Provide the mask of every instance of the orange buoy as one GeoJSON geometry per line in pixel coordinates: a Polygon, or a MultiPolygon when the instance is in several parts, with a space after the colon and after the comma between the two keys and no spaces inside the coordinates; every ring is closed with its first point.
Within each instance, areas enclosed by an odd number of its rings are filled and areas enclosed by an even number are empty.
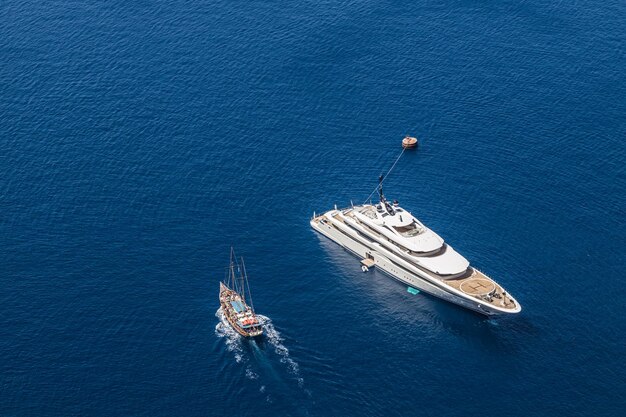
{"type": "Polygon", "coordinates": [[[408,149],[417,148],[418,144],[418,140],[414,137],[406,136],[402,141],[402,147],[406,149],[408,149]]]}

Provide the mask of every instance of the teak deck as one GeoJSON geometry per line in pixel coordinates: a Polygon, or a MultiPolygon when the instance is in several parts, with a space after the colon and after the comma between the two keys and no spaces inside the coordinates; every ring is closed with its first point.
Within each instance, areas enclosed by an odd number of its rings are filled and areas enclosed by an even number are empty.
{"type": "Polygon", "coordinates": [[[446,279],[442,281],[450,286],[476,298],[480,300],[484,303],[488,303],[497,306],[511,309],[515,308],[515,303],[507,295],[503,288],[496,283],[481,272],[473,268],[470,276],[453,279],[446,279]]]}

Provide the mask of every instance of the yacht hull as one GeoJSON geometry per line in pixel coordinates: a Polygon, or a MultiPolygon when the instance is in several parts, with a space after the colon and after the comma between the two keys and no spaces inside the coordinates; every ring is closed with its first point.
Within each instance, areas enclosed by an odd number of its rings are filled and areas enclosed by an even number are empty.
{"type": "Polygon", "coordinates": [[[340,230],[330,222],[321,222],[317,219],[312,219],[310,223],[313,229],[341,246],[359,258],[363,259],[368,258],[372,259],[378,269],[393,278],[407,285],[418,289],[433,296],[476,312],[486,316],[508,315],[512,313],[500,311],[482,303],[477,299],[470,299],[461,297],[446,290],[444,285],[437,285],[421,275],[419,269],[402,267],[388,258],[393,257],[378,243],[362,237],[357,239],[350,236],[340,230]]]}

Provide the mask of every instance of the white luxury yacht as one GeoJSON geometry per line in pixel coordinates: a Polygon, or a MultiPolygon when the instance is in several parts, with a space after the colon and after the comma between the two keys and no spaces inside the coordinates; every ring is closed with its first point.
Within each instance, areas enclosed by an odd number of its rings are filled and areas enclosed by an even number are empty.
{"type": "Polygon", "coordinates": [[[310,223],[314,229],[347,249],[363,260],[362,264],[373,266],[408,285],[450,302],[486,315],[499,315],[519,313],[521,309],[519,303],[498,284],[483,273],[470,266],[468,261],[451,247],[445,243],[443,239],[423,224],[409,212],[399,206],[397,201],[390,203],[384,197],[382,186],[383,177],[381,176],[378,189],[380,201],[377,205],[365,204],[343,209],[335,209],[318,216],[314,215],[310,223]]]}

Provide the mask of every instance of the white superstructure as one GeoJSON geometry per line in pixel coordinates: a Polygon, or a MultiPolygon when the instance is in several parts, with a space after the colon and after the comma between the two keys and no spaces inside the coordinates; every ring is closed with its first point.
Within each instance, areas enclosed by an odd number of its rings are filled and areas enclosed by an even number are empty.
{"type": "Polygon", "coordinates": [[[445,243],[443,239],[395,202],[391,204],[383,197],[382,178],[379,187],[380,202],[376,205],[366,204],[343,209],[334,209],[312,219],[310,223],[314,229],[342,246],[361,258],[372,260],[376,267],[402,282],[445,300],[487,315],[494,315],[518,313],[522,310],[520,304],[498,284],[481,272],[470,266],[468,261],[451,247],[445,243]]]}

